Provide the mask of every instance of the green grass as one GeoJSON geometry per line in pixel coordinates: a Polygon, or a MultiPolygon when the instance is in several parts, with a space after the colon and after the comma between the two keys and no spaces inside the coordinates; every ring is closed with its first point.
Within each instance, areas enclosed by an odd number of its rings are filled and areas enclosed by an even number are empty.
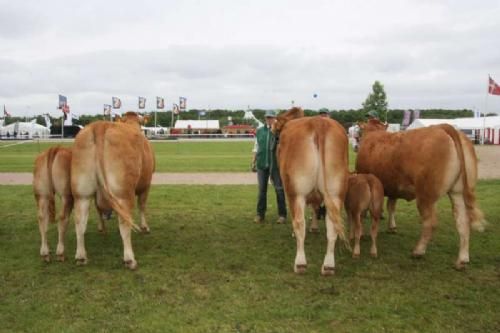
{"type": "MultiPolygon", "coordinates": [[[[323,224],[320,235],[307,235],[306,250],[309,265],[306,274],[298,276],[291,271],[296,248],[290,225],[256,225],[251,222],[255,211],[256,190],[255,186],[156,186],[152,188],[148,215],[152,231],[149,235],[133,234],[133,245],[140,269],[134,272],[124,269],[121,264],[122,246],[115,219],[109,224],[106,236],[97,232],[94,212],[92,212],[86,235],[89,264],[79,268],[73,261],[42,263],[39,258],[39,237],[31,188],[27,186],[0,186],[0,332],[328,332],[498,332],[500,328],[500,227],[497,220],[500,215],[500,181],[481,181],[477,190],[480,203],[490,223],[487,232],[471,234],[471,264],[465,272],[457,272],[452,267],[457,254],[458,239],[451,216],[449,202],[443,199],[439,205],[439,227],[424,259],[412,260],[410,253],[419,236],[420,227],[414,203],[398,202],[397,218],[399,233],[395,235],[384,233],[386,220],[379,235],[379,259],[369,258],[369,241],[363,241],[361,260],[352,260],[348,251],[336,248],[337,274],[326,279],[318,274],[326,246],[323,224]]],[[[71,224],[67,239],[67,256],[73,258],[75,249],[74,228],[71,224]]],[[[268,222],[277,218],[275,199],[272,194],[269,199],[268,222]]],[[[50,237],[51,250],[55,251],[56,227],[51,224],[50,237]]]]}
{"type": "MultiPolygon", "coordinates": [[[[154,148],[157,164],[157,172],[245,172],[250,170],[250,165],[252,157],[253,141],[193,142],[180,141],[176,142],[156,142],[152,142],[154,148]]],[[[0,172],[31,172],[33,168],[33,163],[35,158],[38,153],[52,146],[56,146],[57,143],[27,143],[3,148],[0,145],[0,172]]],[[[351,150],[350,155],[350,165],[353,166],[355,155],[351,150]]],[[[64,146],[70,146],[72,143],[65,143],[64,146]]]]}

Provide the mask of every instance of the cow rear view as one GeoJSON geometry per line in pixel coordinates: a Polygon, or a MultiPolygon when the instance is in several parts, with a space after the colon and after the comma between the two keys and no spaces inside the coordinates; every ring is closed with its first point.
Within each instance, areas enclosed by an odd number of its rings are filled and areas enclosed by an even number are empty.
{"type": "Polygon", "coordinates": [[[41,238],[41,242],[40,255],[44,261],[49,262],[50,260],[49,247],[47,239],[47,234],[49,222],[55,223],[55,195],[60,196],[62,207],[58,225],[58,242],[56,252],[58,260],[64,261],[64,239],[70,214],[73,206],[73,200],[71,192],[70,181],[71,149],[62,147],[53,147],[39,154],[35,161],[33,176],[33,186],[34,194],[37,206],[37,216],[41,238]]]}
{"type": "Polygon", "coordinates": [[[148,195],[155,163],[152,149],[149,143],[141,131],[138,116],[134,113],[127,113],[124,122],[113,123],[100,121],[86,126],[78,135],[75,140],[71,170],[71,183],[75,204],[75,225],[77,236],[77,249],[75,257],[78,263],[84,264],[88,261],[84,241],[84,234],[86,229],[90,200],[98,192],[117,214],[119,218],[119,228],[123,243],[124,251],[123,259],[126,266],[131,269],[135,269],[137,265],[132,248],[131,237],[132,228],[149,231],[144,215],[144,208],[148,195]],[[132,212],[136,193],[141,211],[141,228],[135,225],[132,218],[132,212]]]}
{"type": "Polygon", "coordinates": [[[297,251],[294,264],[294,272],[303,273],[306,269],[307,263],[304,248],[304,243],[306,232],[304,213],[306,204],[306,199],[310,194],[315,192],[320,193],[325,203],[327,211],[325,219],[328,243],[325,258],[321,270],[322,275],[329,275],[334,274],[335,264],[334,250],[337,237],[345,239],[341,211],[347,187],[348,167],[348,154],[347,137],[342,126],[335,121],[327,118],[317,117],[302,118],[303,112],[300,108],[292,108],[291,110],[279,116],[273,130],[280,133],[278,156],[280,171],[292,216],[294,232],[297,244],[297,251]]]}

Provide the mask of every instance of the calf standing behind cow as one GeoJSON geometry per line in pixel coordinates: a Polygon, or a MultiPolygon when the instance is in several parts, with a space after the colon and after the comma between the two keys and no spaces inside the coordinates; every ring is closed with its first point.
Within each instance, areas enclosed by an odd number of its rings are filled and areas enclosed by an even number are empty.
{"type": "Polygon", "coordinates": [[[327,210],[326,220],[327,239],[328,243],[325,257],[321,270],[321,274],[326,275],[334,274],[335,264],[334,250],[337,236],[345,240],[341,211],[347,187],[348,171],[348,150],[347,137],[342,126],[332,119],[321,117],[303,117],[303,111],[299,108],[293,108],[287,112],[278,116],[273,128],[274,133],[279,133],[279,144],[277,154],[281,176],[292,217],[294,233],[296,237],[297,249],[294,265],[294,272],[299,273],[305,272],[307,264],[304,248],[306,230],[304,214],[307,197],[312,193],[319,193],[323,197],[327,210]]]}
{"type": "Polygon", "coordinates": [[[349,236],[350,240],[354,239],[355,241],[352,257],[357,259],[360,255],[360,240],[362,233],[362,213],[368,210],[371,216],[371,227],[370,234],[372,242],[370,253],[372,257],[377,257],[377,250],[376,241],[378,232],[378,228],[383,208],[384,198],[384,189],[379,179],[373,175],[369,174],[350,174],[348,184],[348,189],[344,203],[348,221],[349,229],[349,236]]]}
{"type": "Polygon", "coordinates": [[[439,198],[447,194],[451,201],[456,225],[460,238],[460,249],[455,265],[457,269],[462,269],[469,260],[469,239],[471,226],[479,230],[483,229],[483,215],[477,206],[474,192],[477,179],[477,160],[473,145],[463,133],[446,124],[396,133],[385,132],[387,126],[372,118],[367,124],[361,124],[362,136],[356,163],[356,171],[362,173],[371,173],[378,177],[383,185],[385,194],[388,198],[387,206],[390,229],[396,229],[394,217],[395,205],[398,198],[409,200],[415,199],[422,221],[422,231],[420,239],[413,251],[413,257],[419,257],[424,255],[434,229],[437,225],[436,204],[439,198]]]}
{"type": "MultiPolygon", "coordinates": [[[[55,222],[55,195],[60,197],[62,206],[58,226],[58,242],[56,251],[57,259],[64,262],[64,240],[68,222],[73,206],[73,197],[71,191],[71,183],[70,172],[72,153],[71,148],[61,147],[53,147],[39,154],[35,161],[33,176],[33,189],[38,211],[37,216],[41,238],[41,242],[40,255],[45,262],[50,262],[49,248],[47,238],[47,234],[49,222],[55,222]]],[[[98,227],[99,231],[104,231],[104,227],[103,214],[109,214],[109,206],[100,195],[96,195],[95,203],[99,218],[99,222],[98,227]]]]}
{"type": "Polygon", "coordinates": [[[119,226],[124,248],[123,260],[126,266],[131,269],[135,269],[137,265],[132,248],[131,237],[132,228],[140,229],[132,220],[132,213],[136,194],[141,213],[141,230],[149,231],[145,218],[144,211],[155,166],[155,159],[151,145],[144,135],[141,130],[138,116],[132,112],[127,112],[123,122],[112,122],[99,121],[86,126],[75,138],[71,168],[71,188],[74,199],[75,211],[75,224],[77,239],[77,249],[75,257],[78,263],[83,264],[87,263],[87,255],[84,242],[84,235],[87,223],[90,199],[97,193],[101,193],[106,201],[119,217],[119,226]]]}

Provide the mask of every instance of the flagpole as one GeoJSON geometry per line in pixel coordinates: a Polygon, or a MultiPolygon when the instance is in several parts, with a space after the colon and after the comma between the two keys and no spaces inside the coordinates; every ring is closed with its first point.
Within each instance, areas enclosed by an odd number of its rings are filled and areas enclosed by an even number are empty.
{"type": "Polygon", "coordinates": [[[489,86],[489,82],[490,76],[488,73],[488,80],[486,92],[485,101],[485,105],[483,119],[483,129],[481,139],[481,144],[484,145],[485,141],[485,130],[486,118],[488,103],[489,86]]]}

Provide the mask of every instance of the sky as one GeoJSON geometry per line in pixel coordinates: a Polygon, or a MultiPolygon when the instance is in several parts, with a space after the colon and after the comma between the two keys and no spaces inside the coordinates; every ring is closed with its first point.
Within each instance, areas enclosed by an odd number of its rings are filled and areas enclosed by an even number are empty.
{"type": "Polygon", "coordinates": [[[405,0],[297,1],[293,0],[129,1],[22,1],[0,0],[0,101],[13,116],[29,116],[46,113],[59,117],[61,111],[57,110],[58,94],[67,96],[71,110],[78,114],[100,114],[104,104],[111,104],[112,95],[122,100],[122,111],[137,110],[138,96],[147,97],[146,110],[155,110],[156,95],[164,98],[167,110],[183,96],[187,97],[187,108],[208,109],[287,109],[294,103],[305,108],[359,109],[377,79],[384,85],[390,109],[469,109],[500,113],[500,96],[487,95],[488,74],[500,84],[500,1],[430,0],[405,0]]]}

